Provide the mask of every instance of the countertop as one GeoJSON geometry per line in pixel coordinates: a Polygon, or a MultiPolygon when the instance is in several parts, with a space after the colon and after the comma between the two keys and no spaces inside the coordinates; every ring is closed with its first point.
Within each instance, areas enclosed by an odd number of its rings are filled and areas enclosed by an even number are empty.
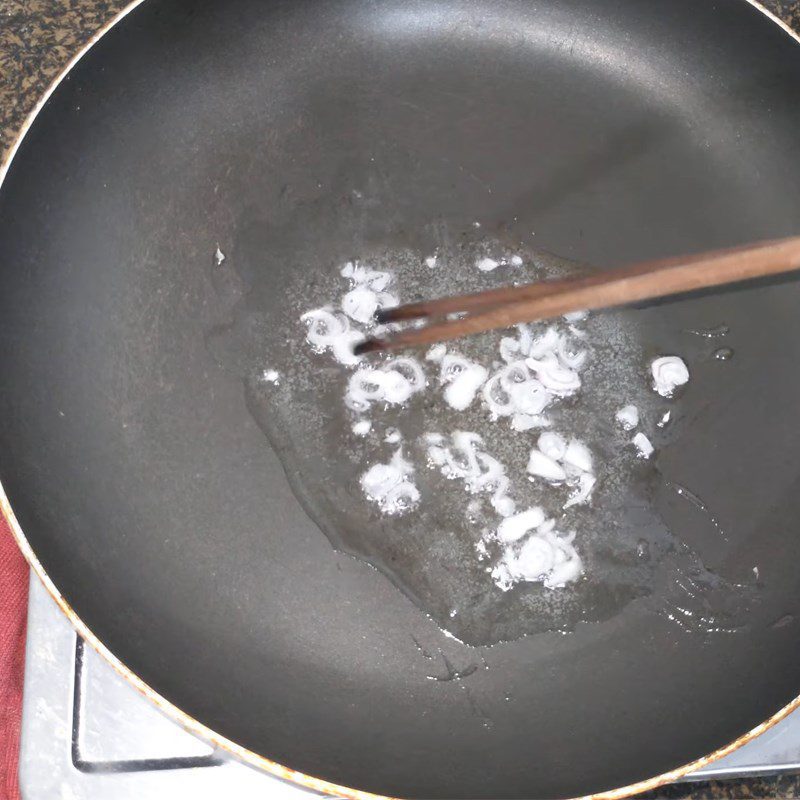
{"type": "MultiPolygon", "coordinates": [[[[23,121],[52,80],[89,37],[128,3],[121,0],[0,0],[0,163],[14,140],[23,121]]],[[[781,776],[736,781],[683,784],[666,787],[642,797],[681,800],[692,798],[800,798],[800,776],[781,776]]],[[[800,0],[763,0],[763,5],[800,32],[800,0]]]]}

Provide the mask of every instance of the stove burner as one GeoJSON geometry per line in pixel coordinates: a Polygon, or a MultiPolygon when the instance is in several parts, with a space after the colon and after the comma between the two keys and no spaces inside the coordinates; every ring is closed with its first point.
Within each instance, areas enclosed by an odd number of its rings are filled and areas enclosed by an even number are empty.
{"type": "Polygon", "coordinates": [[[74,653],[74,679],[72,709],[72,725],[71,752],[72,764],[78,771],[86,773],[112,773],[169,770],[216,766],[223,764],[224,760],[221,756],[212,754],[200,756],[168,756],[157,758],[94,760],[88,759],[83,756],[81,745],[81,727],[84,705],[84,668],[86,648],[85,642],[76,635],[74,653]]]}
{"type": "MultiPolygon", "coordinates": [[[[315,794],[248,767],[183,730],[151,705],[78,637],[37,578],[31,576],[20,765],[21,794],[28,800],[159,800],[174,796],[193,796],[194,800],[216,800],[224,794],[242,800],[306,800],[315,794]]],[[[800,712],[795,712],[757,739],[727,757],[693,774],[690,780],[724,779],[800,771],[800,712]]]]}

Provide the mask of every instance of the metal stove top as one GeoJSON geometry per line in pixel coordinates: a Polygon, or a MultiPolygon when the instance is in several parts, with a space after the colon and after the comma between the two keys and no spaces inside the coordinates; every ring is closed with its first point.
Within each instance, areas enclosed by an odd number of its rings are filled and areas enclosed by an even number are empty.
{"type": "MultiPolygon", "coordinates": [[[[20,767],[20,781],[23,800],[161,800],[168,797],[194,796],[195,800],[215,800],[226,795],[241,800],[305,800],[316,795],[242,764],[190,734],[163,715],[120,677],[89,647],[81,641],[37,578],[31,576],[20,767]]],[[[694,774],[690,779],[729,778],[800,771],[800,712],[796,712],[763,735],[727,757],[694,774]]]]}

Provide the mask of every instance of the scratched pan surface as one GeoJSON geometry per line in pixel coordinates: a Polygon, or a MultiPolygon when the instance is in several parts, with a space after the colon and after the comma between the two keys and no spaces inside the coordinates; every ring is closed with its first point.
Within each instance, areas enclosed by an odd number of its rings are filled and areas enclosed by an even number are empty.
{"type": "Polygon", "coordinates": [[[715,540],[701,515],[684,514],[681,534],[730,579],[749,580],[758,565],[761,583],[744,626],[733,635],[688,635],[658,614],[635,608],[567,635],[543,634],[491,648],[470,649],[447,638],[380,572],[333,549],[292,491],[280,461],[248,409],[241,379],[208,350],[208,333],[229,320],[234,295],[265,312],[281,302],[280,287],[314,262],[331,269],[372,236],[408,242],[434,218],[455,232],[479,218],[487,229],[518,239],[534,231],[542,248],[600,266],[798,232],[800,216],[800,47],[784,30],[744,0],[704,3],[688,0],[396,1],[148,0],[104,36],[60,86],[23,141],[0,193],[0,476],[19,522],[42,565],[86,624],[133,672],[198,721],[250,750],[313,776],[371,792],[414,797],[563,797],[631,784],[705,755],[751,729],[800,694],[797,654],[800,643],[800,425],[800,285],[791,281],[633,312],[654,340],[688,324],[728,323],[736,356],[720,370],[700,370],[686,407],[690,423],[658,463],[700,494],[727,533],[715,540]],[[222,242],[238,289],[219,281],[211,255],[222,242]],[[428,680],[445,670],[439,653],[471,675],[459,681],[428,680]]]}

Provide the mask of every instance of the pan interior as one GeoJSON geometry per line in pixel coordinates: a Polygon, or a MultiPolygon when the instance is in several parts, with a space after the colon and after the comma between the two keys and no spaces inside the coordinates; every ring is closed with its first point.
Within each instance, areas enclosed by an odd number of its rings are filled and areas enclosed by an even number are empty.
{"type": "MultiPolygon", "coordinates": [[[[694,374],[675,427],[657,455],[658,478],[687,486],[707,505],[726,537],[693,505],[660,492],[651,477],[632,480],[637,500],[605,521],[627,542],[638,541],[653,508],[708,569],[731,586],[759,581],[735,634],[687,632],[670,623],[642,592],[626,593],[556,626],[509,607],[488,626],[482,613],[458,629],[467,645],[446,636],[449,607],[426,599],[363,541],[357,559],[332,546],[283,471],[288,458],[313,485],[331,452],[315,451],[322,428],[302,423],[303,406],[320,407],[289,381],[278,388],[295,394],[276,408],[250,382],[252,368],[295,362],[296,313],[321,302],[348,258],[417,258],[437,246],[473,245],[475,220],[490,240],[597,266],[796,233],[800,207],[800,58],[794,41],[746,2],[543,2],[296,2],[150,0],[107,34],[62,84],[23,141],[0,193],[0,371],[0,477],[28,540],[58,587],[101,641],[156,690],[211,728],[272,760],[335,782],[385,794],[424,797],[563,797],[624,785],[680,765],[741,735],[795,696],[798,636],[797,429],[798,285],[792,280],[628,311],[619,318],[644,366],[654,350],[684,354],[694,374]],[[725,323],[733,359],[713,360],[716,343],[684,332],[725,323]],[[289,455],[276,440],[275,429],[295,442],[289,455]]],[[[453,287],[467,277],[454,258],[453,287]]],[[[359,547],[326,529],[351,554],[359,547]]]]}
{"type": "MultiPolygon", "coordinates": [[[[663,459],[687,447],[683,437],[691,438],[693,405],[682,398],[665,399],[652,391],[649,361],[663,352],[682,352],[691,361],[693,380],[716,379],[726,327],[669,329],[675,318],[667,307],[664,328],[651,324],[658,312],[603,313],[578,322],[552,321],[530,326],[523,334],[540,341],[555,330],[583,361],[580,396],[550,404],[535,429],[515,430],[513,419],[492,419],[481,393],[466,410],[454,410],[442,399],[439,374],[446,367],[421,353],[369,360],[356,368],[337,364],[330,352],[317,352],[306,340],[308,308],[335,308],[350,283],[329,265],[268,272],[277,285],[258,295],[275,299],[265,307],[251,302],[247,291],[235,305],[231,322],[213,329],[206,342],[219,365],[242,379],[248,408],[278,454],[298,499],[335,548],[376,567],[445,631],[468,645],[491,645],[546,631],[574,632],[577,623],[610,620],[634,600],[696,633],[733,631],[746,624],[748,606],[758,597],[758,576],[725,575],[717,554],[728,535],[703,501],[680,483],[680,468],[660,469],[655,459],[644,459],[614,416],[625,403],[636,403],[640,426],[655,441],[663,459]],[[503,504],[515,503],[514,514],[541,507],[561,532],[574,534],[585,576],[561,589],[540,582],[522,583],[510,590],[499,575],[503,546],[494,540],[503,504]],[[574,503],[577,487],[553,486],[525,475],[529,455],[541,433],[558,434],[588,444],[600,484],[592,489],[591,504],[574,503]],[[397,366],[407,375],[412,370],[429,385],[398,406],[367,402],[354,409],[347,390],[363,374],[368,381],[397,366]],[[408,471],[409,508],[387,514],[363,490],[364,475],[399,460],[408,471]],[[474,451],[496,460],[505,475],[483,492],[465,490],[465,479],[449,476],[430,459],[435,447],[446,447],[457,476],[474,451]],[[714,570],[707,569],[700,551],[714,559],[714,570]],[[688,522],[696,532],[681,535],[688,522]]],[[[474,223],[455,237],[440,219],[429,231],[438,265],[431,269],[419,252],[366,244],[365,263],[350,263],[416,298],[474,290],[506,280],[555,278],[586,270],[557,258],[528,252],[523,241],[510,244],[523,265],[501,265],[500,276],[483,274],[474,266],[487,251],[502,258],[503,244],[487,238],[474,223]]],[[[450,344],[447,355],[498,369],[498,345],[508,330],[450,344]]],[[[232,281],[243,281],[226,256],[217,267],[232,281]]],[[[354,189],[359,203],[384,205],[372,195],[354,189]]],[[[517,357],[511,372],[522,378],[525,363],[517,357]]],[[[314,223],[301,218],[299,232],[314,223]]]]}

